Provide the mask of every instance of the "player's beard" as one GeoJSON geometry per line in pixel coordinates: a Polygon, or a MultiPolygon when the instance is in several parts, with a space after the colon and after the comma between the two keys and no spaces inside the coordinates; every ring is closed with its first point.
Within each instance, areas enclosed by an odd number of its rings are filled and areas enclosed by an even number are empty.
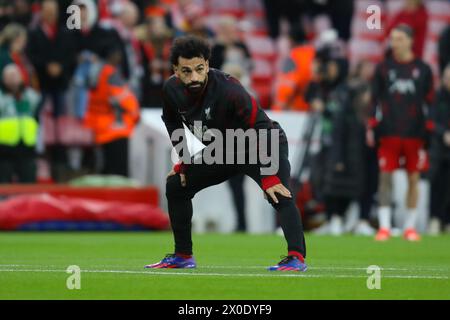
{"type": "Polygon", "coordinates": [[[194,95],[197,95],[201,93],[205,87],[208,79],[207,76],[204,81],[200,82],[201,81],[192,82],[187,85],[186,86],[189,92],[194,95]]]}

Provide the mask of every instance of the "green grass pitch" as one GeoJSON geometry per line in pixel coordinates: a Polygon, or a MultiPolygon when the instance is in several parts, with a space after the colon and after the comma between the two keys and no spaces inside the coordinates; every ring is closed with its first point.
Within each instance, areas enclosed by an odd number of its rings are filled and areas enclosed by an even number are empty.
{"type": "Polygon", "coordinates": [[[142,268],[146,264],[157,262],[167,253],[172,252],[172,234],[167,232],[75,232],[61,233],[1,232],[0,237],[0,299],[209,299],[285,299],[292,300],[315,299],[450,299],[450,236],[426,237],[419,243],[409,243],[397,237],[385,243],[376,243],[372,238],[351,236],[335,237],[307,235],[309,271],[303,273],[266,271],[266,267],[276,263],[286,251],[284,239],[276,235],[214,234],[194,235],[194,250],[199,268],[192,270],[150,270],[142,268]],[[65,272],[69,265],[78,265],[81,269],[81,290],[68,290],[65,281],[71,275],[65,272]],[[367,289],[367,268],[370,264],[381,267],[381,289],[367,289]]]}

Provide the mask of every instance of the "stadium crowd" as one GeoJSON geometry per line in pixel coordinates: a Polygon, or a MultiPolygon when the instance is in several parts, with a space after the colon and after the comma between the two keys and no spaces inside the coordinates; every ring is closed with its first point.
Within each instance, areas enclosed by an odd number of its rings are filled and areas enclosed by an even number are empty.
{"type": "MultiPolygon", "coordinates": [[[[429,17],[425,0],[404,0],[396,14],[383,20],[386,27],[374,37],[380,47],[387,48],[383,56],[356,59],[351,54],[352,23],[359,0],[330,1],[300,0],[265,0],[229,1],[237,6],[221,7],[225,1],[203,0],[0,0],[0,183],[22,182],[31,183],[38,181],[38,159],[48,159],[52,181],[64,182],[72,171],[128,176],[128,142],[139,119],[139,108],[158,108],[162,106],[161,92],[164,81],[173,73],[168,56],[173,39],[179,35],[192,34],[209,39],[212,47],[210,67],[221,69],[239,79],[246,89],[254,95],[265,109],[305,112],[318,117],[321,125],[321,151],[310,156],[310,180],[313,201],[325,204],[328,220],[317,232],[337,235],[344,233],[343,216],[350,202],[355,201],[359,204],[360,220],[354,231],[360,234],[373,234],[371,212],[377,201],[379,170],[376,147],[366,144],[366,131],[374,98],[371,94],[376,64],[390,54],[387,45],[390,32],[401,23],[412,29],[414,56],[421,58],[424,54],[429,17]],[[90,133],[92,138],[82,142],[69,142],[63,137],[69,125],[90,133]],[[68,22],[72,15],[66,9],[73,4],[80,9],[80,29],[71,29],[68,22]],[[240,23],[245,13],[235,8],[244,8],[249,12],[259,10],[251,24],[240,23]],[[349,156],[338,154],[344,145],[349,156]],[[270,42],[252,42],[253,36],[270,42]],[[268,76],[260,73],[269,64],[268,76]],[[343,127],[347,128],[345,135],[338,134],[343,127]],[[257,27],[262,18],[262,27],[257,27]]],[[[430,166],[420,174],[431,182],[430,213],[430,233],[439,233],[443,226],[450,230],[450,20],[437,38],[437,59],[433,67],[435,84],[430,116],[436,125],[427,138],[430,166]]],[[[238,230],[246,230],[242,177],[235,177],[230,183],[239,217],[238,230]]],[[[388,0],[376,2],[388,5],[388,0]]]]}

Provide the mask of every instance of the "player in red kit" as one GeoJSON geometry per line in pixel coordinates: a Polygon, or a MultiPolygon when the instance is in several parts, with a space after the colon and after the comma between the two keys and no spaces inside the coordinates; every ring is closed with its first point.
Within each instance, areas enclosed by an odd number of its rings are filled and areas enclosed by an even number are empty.
{"type": "Polygon", "coordinates": [[[380,227],[375,239],[381,241],[389,239],[391,226],[391,211],[392,175],[393,171],[401,167],[406,169],[408,177],[408,186],[406,204],[408,210],[404,227],[404,239],[416,242],[420,237],[416,230],[419,173],[427,168],[427,155],[424,147],[428,133],[433,127],[432,122],[428,120],[428,107],[431,103],[433,94],[432,73],[430,67],[420,59],[415,57],[412,50],[413,36],[411,28],[406,25],[399,25],[390,32],[390,42],[392,54],[377,66],[372,86],[373,106],[373,112],[368,124],[367,141],[370,146],[375,146],[375,139],[379,142],[378,154],[380,171],[379,188],[379,203],[378,214],[380,227]]]}

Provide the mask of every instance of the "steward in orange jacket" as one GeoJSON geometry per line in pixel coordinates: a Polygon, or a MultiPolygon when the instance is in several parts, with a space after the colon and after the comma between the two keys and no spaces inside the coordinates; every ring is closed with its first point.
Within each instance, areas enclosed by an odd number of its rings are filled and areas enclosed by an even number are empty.
{"type": "Polygon", "coordinates": [[[93,130],[96,144],[104,144],[120,138],[126,138],[130,137],[139,118],[139,104],[135,96],[122,80],[117,70],[113,65],[103,64],[94,68],[98,68],[98,75],[91,77],[89,93],[88,106],[84,121],[85,126],[93,130]]]}
{"type": "Polygon", "coordinates": [[[276,75],[274,99],[272,109],[278,111],[283,110],[309,111],[309,106],[305,99],[305,93],[313,76],[313,63],[315,56],[315,49],[312,45],[306,44],[302,44],[305,38],[303,32],[296,30],[291,33],[291,40],[298,44],[292,48],[288,58],[283,62],[281,71],[276,75]]]}
{"type": "Polygon", "coordinates": [[[139,104],[137,99],[125,83],[115,65],[111,59],[108,63],[93,63],[90,67],[89,78],[88,82],[89,86],[88,102],[87,109],[84,119],[84,125],[92,130],[95,138],[95,143],[101,147],[103,168],[101,173],[128,176],[128,148],[129,138],[132,134],[135,126],[139,120],[139,104]]]}

